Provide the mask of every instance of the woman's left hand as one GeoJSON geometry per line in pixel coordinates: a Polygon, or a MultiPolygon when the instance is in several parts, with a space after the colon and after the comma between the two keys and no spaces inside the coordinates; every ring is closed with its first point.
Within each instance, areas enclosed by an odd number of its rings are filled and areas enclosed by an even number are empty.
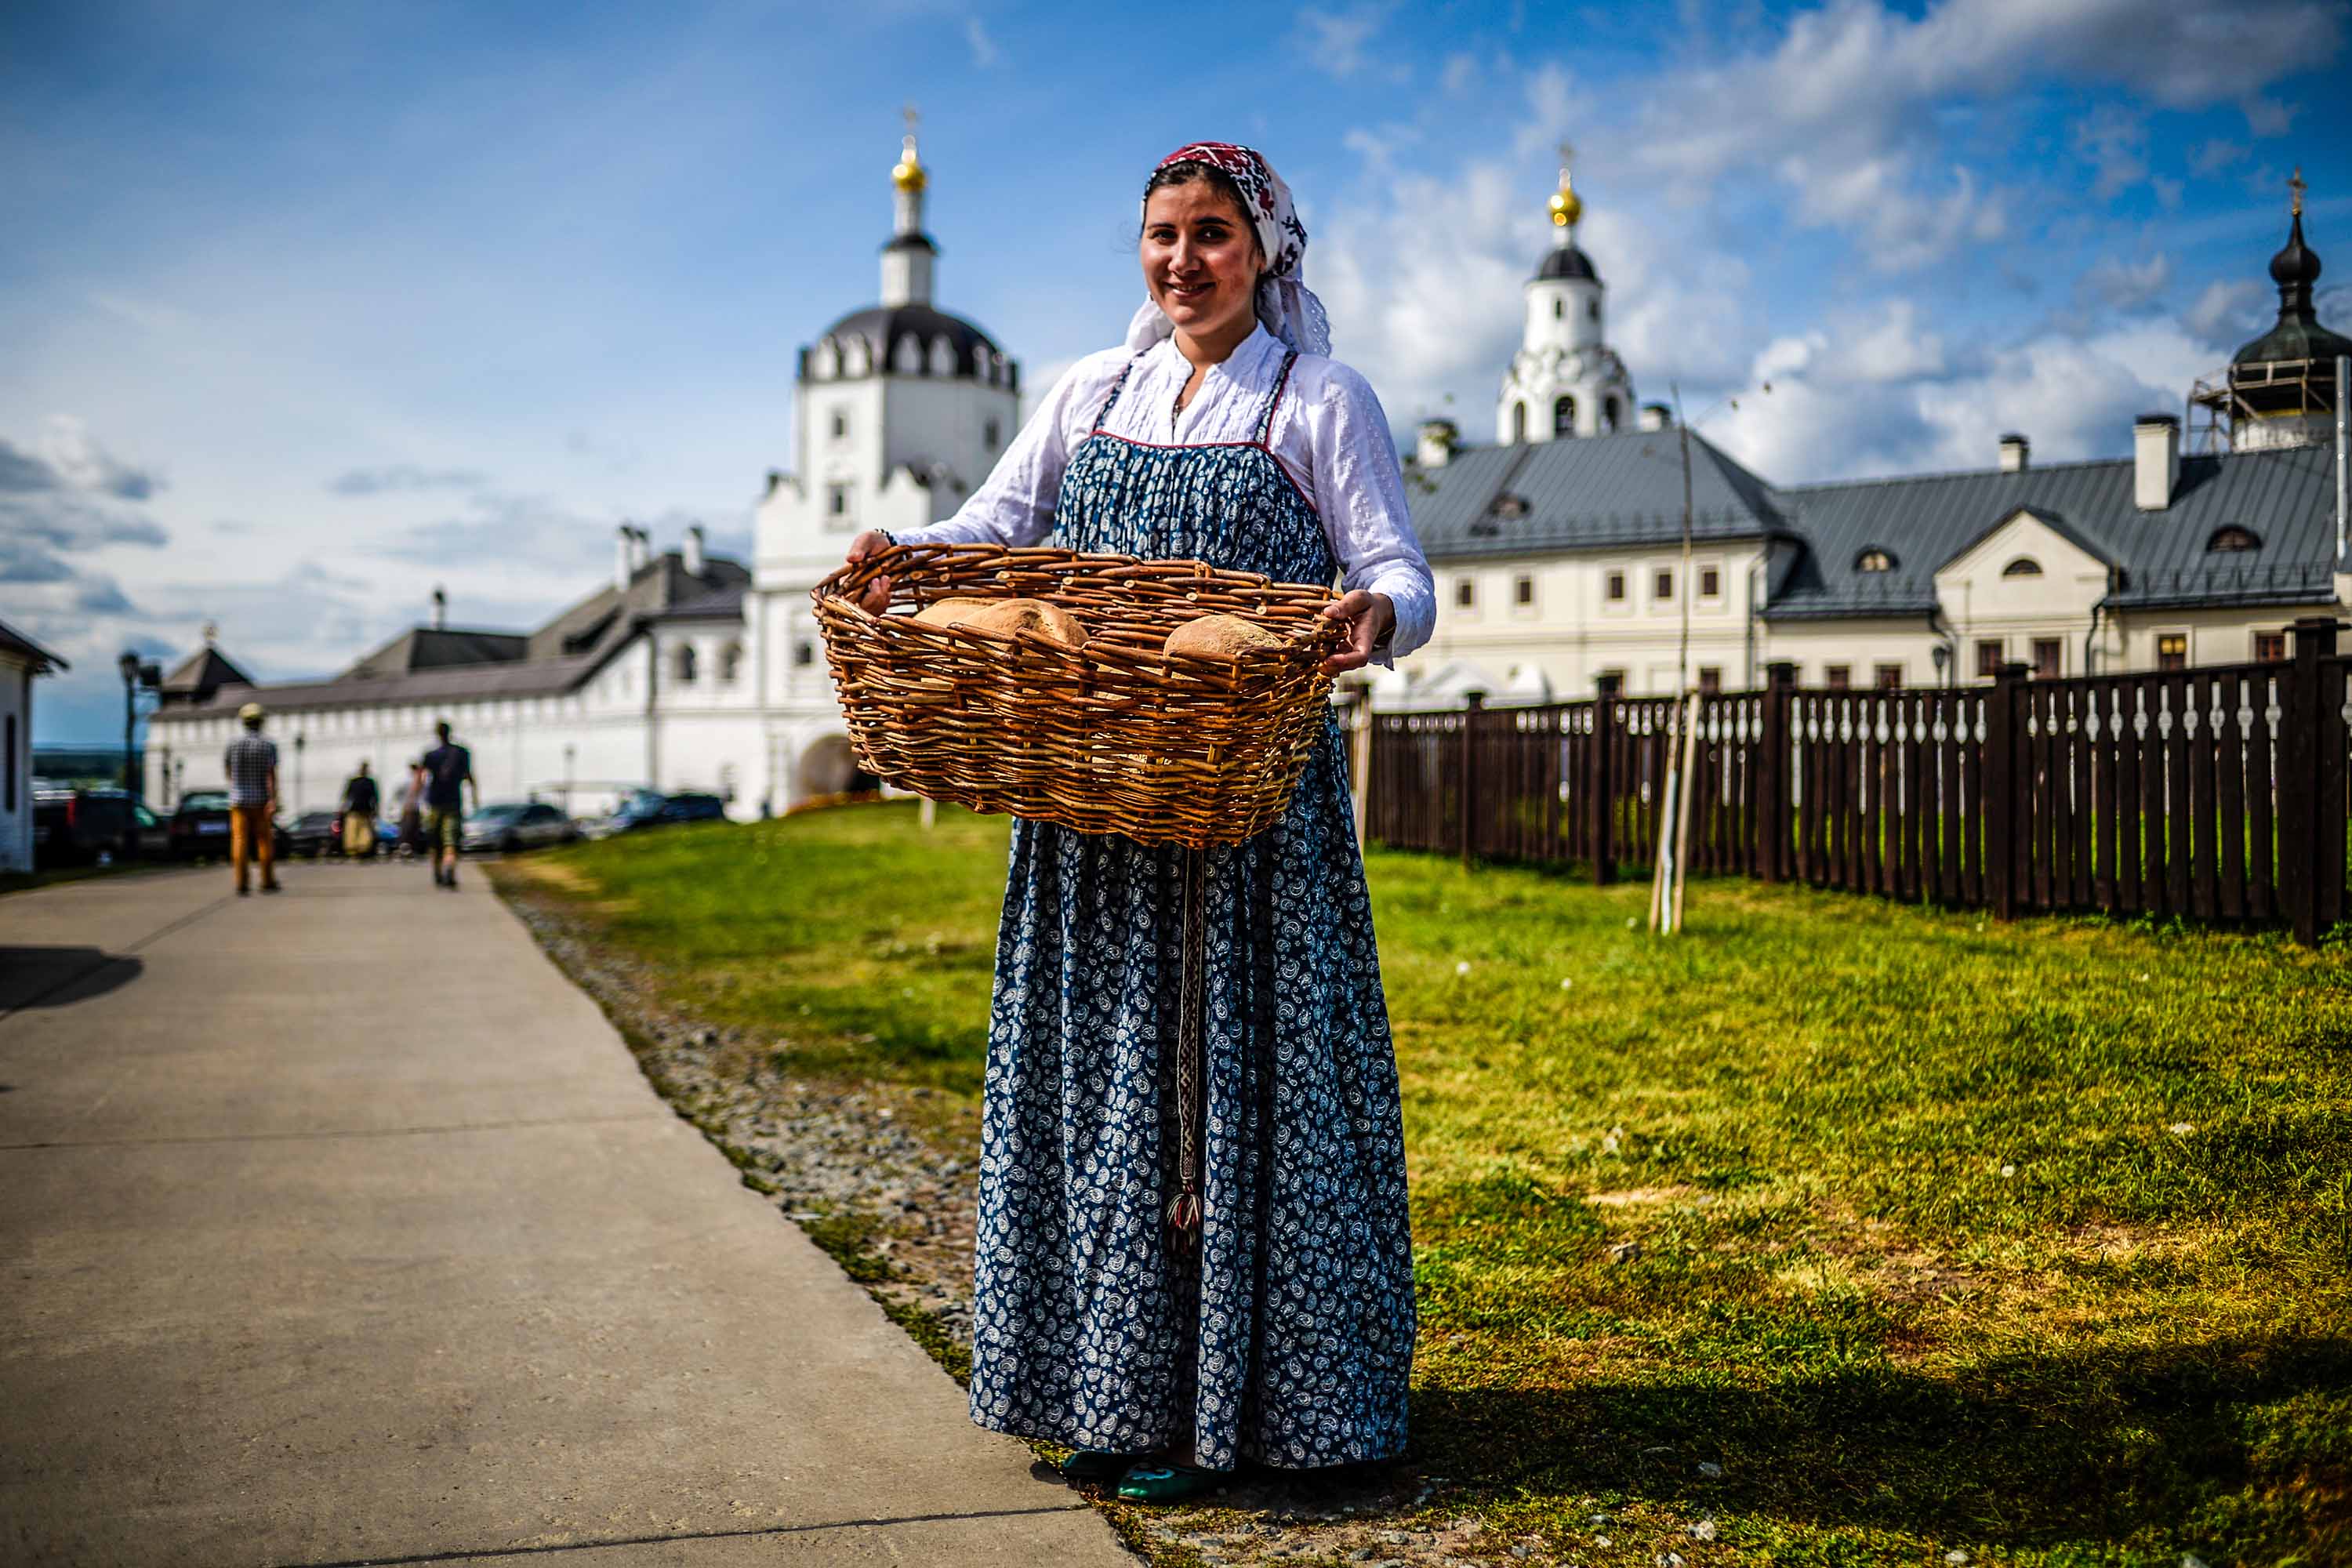
{"type": "Polygon", "coordinates": [[[1325,608],[1324,616],[1342,622],[1348,636],[1340,648],[1324,660],[1320,668],[1324,674],[1336,674],[1365,666],[1370,660],[1374,649],[1395,624],[1394,605],[1388,595],[1360,589],[1350,591],[1325,608]]]}

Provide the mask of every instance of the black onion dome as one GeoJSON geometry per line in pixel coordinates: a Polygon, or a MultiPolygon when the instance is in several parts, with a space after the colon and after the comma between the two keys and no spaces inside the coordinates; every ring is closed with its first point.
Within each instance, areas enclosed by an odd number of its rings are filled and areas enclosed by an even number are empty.
{"type": "MultiPolygon", "coordinates": [[[[845,316],[827,328],[821,336],[844,344],[851,338],[864,338],[877,369],[888,367],[902,340],[913,336],[928,367],[932,344],[943,336],[952,347],[955,376],[985,378],[986,355],[1003,355],[997,344],[974,324],[927,305],[911,303],[889,307],[870,307],[845,316]]],[[[1013,363],[1006,360],[1006,384],[1014,385],[1013,363]]]]}
{"type": "Polygon", "coordinates": [[[2270,261],[2269,271],[2274,281],[2283,287],[2299,283],[2307,287],[2316,281],[2322,270],[2320,259],[2305,242],[2301,223],[2301,214],[2293,216],[2288,242],[2270,261]]]}
{"type": "Polygon", "coordinates": [[[1592,262],[1587,254],[1572,244],[1556,247],[1547,253],[1535,276],[1537,280],[1571,280],[1600,281],[1592,262]]]}
{"type": "Polygon", "coordinates": [[[2317,320],[2311,289],[2323,270],[2320,257],[2305,243],[2299,212],[2294,216],[2287,244],[2271,259],[2270,271],[2281,292],[2278,320],[2267,332],[2242,347],[2232,358],[2233,367],[2332,359],[2341,355],[2352,355],[2352,340],[2322,325],[2317,320]]]}

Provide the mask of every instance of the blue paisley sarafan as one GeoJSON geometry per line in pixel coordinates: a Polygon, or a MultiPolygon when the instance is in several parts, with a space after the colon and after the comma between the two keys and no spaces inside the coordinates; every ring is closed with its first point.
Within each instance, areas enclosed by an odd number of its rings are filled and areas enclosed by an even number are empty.
{"type": "MultiPolygon", "coordinates": [[[[982,1426],[1082,1448],[1170,1452],[1213,1469],[1252,1461],[1299,1468],[1382,1459],[1403,1451],[1415,1317],[1398,1081],[1339,731],[1334,723],[1312,753],[1286,815],[1261,836],[1207,854],[1202,1225],[1196,1244],[1171,1246],[1164,1216],[1178,1177],[1172,1059],[1181,1012],[1182,851],[1026,821],[1014,823],[991,1016],[976,1250],[971,1415],[982,1426]]],[[[1159,447],[1103,432],[1125,376],[1063,474],[1053,542],[1072,550],[1199,560],[1287,582],[1330,583],[1337,568],[1319,518],[1265,443],[1295,355],[1286,359],[1251,441],[1159,447]]]]}

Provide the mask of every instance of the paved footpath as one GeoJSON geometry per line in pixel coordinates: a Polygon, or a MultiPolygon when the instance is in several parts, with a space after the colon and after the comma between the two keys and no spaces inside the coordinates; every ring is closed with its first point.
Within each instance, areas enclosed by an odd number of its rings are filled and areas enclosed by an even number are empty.
{"type": "Polygon", "coordinates": [[[236,900],[222,869],[110,877],[0,899],[0,1564],[668,1563],[1133,1564],[1099,1517],[1032,1468],[1026,1449],[969,1425],[961,1391],[648,1088],[602,1014],[557,973],[474,871],[464,892],[438,893],[419,867],[292,865],[283,896],[236,900]]]}

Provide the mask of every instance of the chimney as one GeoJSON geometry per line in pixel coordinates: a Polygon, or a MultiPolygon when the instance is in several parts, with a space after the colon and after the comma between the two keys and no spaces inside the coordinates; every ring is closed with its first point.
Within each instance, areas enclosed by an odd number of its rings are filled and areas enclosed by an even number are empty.
{"type": "Polygon", "coordinates": [[[1999,446],[2000,472],[2016,472],[2024,470],[2028,466],[2030,445],[2026,437],[2016,432],[2000,436],[1999,446]]]}
{"type": "Polygon", "coordinates": [[[2179,468],[2179,422],[2173,415],[2159,413],[2140,416],[2135,422],[2135,500],[2139,511],[2158,511],[2168,510],[2178,481],[2179,468]]]}
{"type": "Polygon", "coordinates": [[[432,628],[437,631],[446,629],[447,597],[444,589],[437,584],[432,592],[432,628]]]}
{"type": "Polygon", "coordinates": [[[1639,429],[1645,432],[1660,431],[1673,427],[1673,412],[1667,405],[1653,403],[1642,405],[1639,417],[1639,429]]]}
{"type": "Polygon", "coordinates": [[[705,530],[700,524],[688,526],[685,533],[682,552],[682,564],[687,574],[698,579],[704,574],[706,567],[705,530]]]}
{"type": "Polygon", "coordinates": [[[614,585],[616,591],[625,593],[633,578],[633,529],[624,522],[616,529],[614,576],[614,585]]]}
{"type": "Polygon", "coordinates": [[[1441,418],[1423,421],[1418,427],[1416,459],[1418,466],[1425,470],[1445,467],[1459,439],[1459,428],[1453,421],[1441,418]]]}
{"type": "Polygon", "coordinates": [[[646,568],[651,561],[649,531],[633,527],[628,530],[629,539],[628,555],[632,574],[646,568]]]}

